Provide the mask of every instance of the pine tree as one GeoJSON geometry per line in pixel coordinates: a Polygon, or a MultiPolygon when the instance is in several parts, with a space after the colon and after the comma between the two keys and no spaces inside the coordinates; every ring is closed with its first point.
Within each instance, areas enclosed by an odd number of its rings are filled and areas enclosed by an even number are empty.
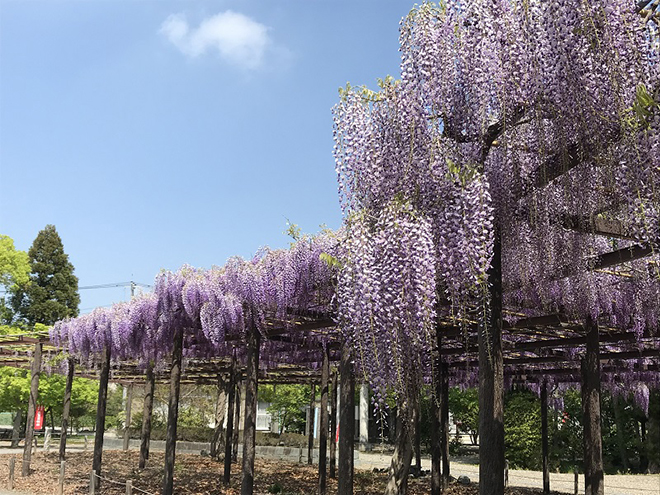
{"type": "Polygon", "coordinates": [[[74,274],[74,268],[64,250],[62,240],[53,225],[47,225],[37,236],[28,252],[30,267],[30,280],[25,284],[16,287],[11,290],[11,304],[15,312],[16,317],[31,326],[37,323],[51,325],[63,318],[77,316],[80,299],[78,292],[78,279],[74,274]]]}

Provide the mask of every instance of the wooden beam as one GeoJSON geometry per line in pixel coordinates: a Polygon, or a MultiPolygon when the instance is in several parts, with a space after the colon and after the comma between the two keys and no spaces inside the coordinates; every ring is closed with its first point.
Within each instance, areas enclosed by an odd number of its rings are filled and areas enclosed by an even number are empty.
{"type": "Polygon", "coordinates": [[[641,259],[648,256],[653,253],[653,247],[641,245],[632,245],[634,246],[624,248],[611,252],[605,253],[593,258],[593,268],[594,270],[606,268],[624,263],[641,259]]]}

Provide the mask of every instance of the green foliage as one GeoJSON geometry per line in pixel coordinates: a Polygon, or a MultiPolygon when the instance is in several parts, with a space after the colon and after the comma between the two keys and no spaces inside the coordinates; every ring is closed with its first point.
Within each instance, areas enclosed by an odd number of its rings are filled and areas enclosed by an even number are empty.
{"type": "Polygon", "coordinates": [[[67,317],[74,317],[78,315],[78,307],[80,300],[78,293],[78,279],[74,274],[74,268],[64,250],[61,239],[53,225],[47,225],[37,236],[28,252],[30,268],[29,280],[23,284],[15,285],[10,288],[10,302],[16,317],[21,321],[29,325],[33,325],[38,322],[48,325],[52,325],[57,321],[67,317]]]}
{"type": "Polygon", "coordinates": [[[305,416],[305,407],[310,403],[310,387],[303,385],[284,384],[275,386],[271,385],[265,385],[259,388],[259,400],[271,403],[267,410],[279,424],[280,434],[284,431],[295,432],[300,432],[304,431],[305,416]]]}
{"type": "Polygon", "coordinates": [[[506,394],[504,412],[505,434],[505,448],[506,456],[512,468],[541,469],[541,421],[540,400],[533,392],[526,390],[515,390],[506,394]]]}
{"type": "MultiPolygon", "coordinates": [[[[29,280],[30,267],[28,254],[23,251],[15,249],[13,239],[4,235],[0,235],[0,285],[6,290],[26,284],[29,280]]],[[[6,305],[4,296],[0,300],[0,321],[9,323],[12,319],[12,310],[6,305]]]]}
{"type": "Polygon", "coordinates": [[[448,397],[449,410],[457,426],[460,430],[469,434],[472,440],[473,444],[476,444],[479,426],[479,414],[478,391],[475,387],[462,390],[458,387],[454,387],[449,389],[449,399],[448,397]]]}

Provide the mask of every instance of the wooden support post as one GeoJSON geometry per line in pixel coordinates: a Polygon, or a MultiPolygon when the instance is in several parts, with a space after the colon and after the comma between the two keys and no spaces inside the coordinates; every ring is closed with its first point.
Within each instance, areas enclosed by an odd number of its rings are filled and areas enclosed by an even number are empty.
{"type": "Polygon", "coordinates": [[[72,385],[74,374],[74,360],[70,356],[67,360],[67,368],[68,366],[63,406],[59,451],[59,458],[61,462],[65,460],[66,454],[66,444],[69,421],[71,398],[72,385]]]}
{"type": "Polygon", "coordinates": [[[307,461],[307,465],[312,465],[313,460],[313,456],[315,421],[315,385],[313,382],[310,386],[310,398],[309,409],[308,432],[308,438],[307,461]]]}
{"type": "Polygon", "coordinates": [[[235,350],[232,356],[230,376],[229,379],[229,386],[228,409],[226,418],[227,424],[225,434],[224,468],[223,481],[225,485],[229,485],[230,481],[232,456],[233,435],[234,427],[234,411],[236,395],[237,369],[237,361],[236,352],[235,350]]]}
{"type": "Polygon", "coordinates": [[[421,429],[420,420],[421,422],[420,413],[420,401],[418,400],[416,405],[417,409],[416,416],[416,420],[414,426],[414,438],[415,460],[415,469],[418,477],[421,473],[421,467],[422,469],[421,460],[421,429]]]}
{"type": "Polygon", "coordinates": [[[246,341],[247,349],[246,378],[245,407],[243,443],[243,454],[241,495],[252,495],[254,487],[254,464],[255,460],[256,418],[258,402],[257,392],[258,386],[259,353],[260,347],[260,333],[253,323],[249,325],[246,341]]]}
{"type": "Polygon", "coordinates": [[[504,495],[504,475],[505,463],[503,409],[503,361],[501,335],[502,331],[502,276],[501,253],[501,234],[497,226],[494,237],[493,256],[488,273],[490,304],[490,317],[486,328],[478,331],[479,358],[479,442],[480,446],[479,453],[479,495],[504,495]]]}
{"type": "Polygon", "coordinates": [[[431,401],[431,495],[439,495],[443,492],[442,485],[442,468],[441,427],[442,375],[441,368],[442,364],[440,352],[442,345],[442,339],[440,327],[436,327],[436,336],[437,354],[434,360],[432,381],[433,385],[433,395],[431,401]]]}
{"type": "Polygon", "coordinates": [[[31,382],[28,409],[28,413],[26,421],[26,431],[25,444],[23,453],[22,470],[22,476],[28,476],[30,473],[30,465],[32,453],[32,446],[34,435],[34,419],[38,397],[38,391],[40,374],[42,357],[42,344],[38,342],[35,346],[31,370],[31,382]]]}
{"type": "Polygon", "coordinates": [[[585,495],[603,495],[604,489],[601,425],[600,396],[600,366],[598,324],[590,318],[586,322],[585,329],[587,333],[586,354],[581,363],[582,383],[582,397],[584,456],[585,495]]]}
{"type": "Polygon", "coordinates": [[[440,444],[442,463],[442,486],[443,490],[447,490],[449,486],[450,480],[449,442],[449,363],[443,362],[441,367],[442,379],[440,422],[440,430],[441,440],[440,444]]]}
{"type": "Polygon", "coordinates": [[[219,454],[219,445],[225,432],[224,422],[226,418],[226,413],[227,399],[229,392],[228,388],[230,384],[223,374],[218,374],[217,381],[217,395],[214,416],[215,424],[210,446],[210,456],[213,458],[217,458],[219,454]]]}
{"type": "Polygon", "coordinates": [[[318,495],[326,495],[326,479],[327,473],[326,469],[327,457],[328,423],[328,398],[329,376],[329,351],[327,347],[323,350],[323,355],[321,375],[321,386],[320,417],[319,440],[319,476],[318,495]]]}
{"type": "Polygon", "coordinates": [[[340,371],[341,379],[340,422],[339,426],[338,471],[338,495],[353,495],[354,444],[355,417],[354,404],[355,382],[353,371],[352,358],[349,346],[344,342],[341,351],[340,371]]]}
{"type": "MultiPolygon", "coordinates": [[[[101,367],[97,405],[96,426],[93,459],[93,472],[100,476],[101,474],[102,458],[107,398],[107,393],[110,368],[110,362],[111,354],[110,350],[107,346],[103,351],[103,359],[101,367]]],[[[96,490],[100,485],[100,481],[98,477],[93,477],[94,483],[93,488],[96,490]]]]}
{"type": "Polygon", "coordinates": [[[9,461],[9,473],[8,488],[9,490],[13,490],[14,486],[15,474],[15,458],[11,457],[9,461]]]}
{"type": "Polygon", "coordinates": [[[123,450],[126,451],[129,449],[130,435],[131,413],[133,396],[133,385],[132,383],[128,385],[126,403],[125,420],[123,440],[123,450]]]}
{"type": "Polygon", "coordinates": [[[133,491],[132,481],[127,479],[125,487],[125,491],[126,495],[132,495],[133,491]]]}
{"type": "Polygon", "coordinates": [[[542,459],[543,481],[543,494],[549,494],[550,490],[549,458],[548,426],[548,403],[547,382],[544,378],[541,389],[541,425],[542,447],[542,459]]]}
{"type": "Polygon", "coordinates": [[[330,413],[330,433],[331,431],[330,446],[329,473],[330,478],[336,478],[336,463],[337,419],[337,402],[338,398],[337,389],[338,385],[337,372],[335,371],[332,376],[331,412],[330,413]]]}
{"type": "Polygon", "coordinates": [[[235,403],[234,426],[232,442],[233,447],[232,450],[232,457],[231,455],[232,462],[238,462],[238,450],[241,413],[241,396],[242,380],[239,372],[237,378],[235,394],[235,403]]]}
{"type": "Polygon", "coordinates": [[[143,410],[143,418],[141,434],[141,438],[139,462],[139,469],[144,469],[149,455],[150,438],[151,430],[153,406],[153,400],[155,385],[155,376],[153,370],[153,364],[150,360],[147,365],[146,372],[145,392],[143,410]]]}
{"type": "Polygon", "coordinates": [[[90,484],[89,491],[90,495],[95,495],[96,491],[97,481],[98,479],[95,470],[92,470],[90,476],[90,484]]]}
{"type": "Polygon", "coordinates": [[[65,476],[66,466],[66,461],[62,460],[60,463],[60,467],[58,485],[58,495],[63,495],[64,487],[65,476]]]}
{"type": "Polygon", "coordinates": [[[173,495],[173,484],[175,460],[178,416],[178,410],[180,391],[181,368],[182,364],[183,337],[184,331],[182,327],[178,327],[175,331],[173,348],[172,353],[172,363],[170,375],[170,391],[168,409],[168,418],[166,434],[165,459],[165,470],[163,480],[163,495],[173,495]]]}

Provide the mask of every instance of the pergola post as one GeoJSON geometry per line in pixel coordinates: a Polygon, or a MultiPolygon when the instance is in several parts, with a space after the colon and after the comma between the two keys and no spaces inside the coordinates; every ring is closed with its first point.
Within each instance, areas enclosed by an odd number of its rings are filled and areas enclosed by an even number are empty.
{"type": "Polygon", "coordinates": [[[440,413],[440,443],[442,463],[442,490],[448,489],[450,481],[449,441],[449,366],[447,362],[442,362],[441,368],[442,378],[442,383],[440,413]]]}
{"type": "Polygon", "coordinates": [[[173,495],[173,483],[175,460],[177,431],[178,413],[182,359],[183,339],[183,328],[179,326],[175,331],[172,355],[172,363],[170,375],[170,391],[168,409],[168,420],[166,434],[165,461],[165,469],[163,481],[163,495],[173,495]]]}
{"type": "Polygon", "coordinates": [[[222,374],[218,374],[217,381],[217,396],[215,408],[215,425],[210,446],[210,456],[217,459],[219,450],[218,445],[225,431],[224,422],[226,418],[226,411],[228,391],[229,383],[222,374]]]}
{"type": "Polygon", "coordinates": [[[336,439],[337,431],[337,402],[338,398],[337,389],[338,385],[337,372],[335,371],[332,376],[331,412],[330,413],[330,434],[331,432],[330,445],[329,472],[330,478],[336,478],[336,445],[337,437],[336,439]]]}
{"type": "Polygon", "coordinates": [[[141,436],[140,454],[139,461],[139,469],[144,469],[149,455],[150,438],[153,406],[153,399],[155,387],[155,378],[153,370],[153,364],[150,359],[147,365],[146,371],[145,392],[143,410],[143,418],[141,436]]]}
{"type": "Polygon", "coordinates": [[[260,334],[254,324],[250,324],[247,333],[246,343],[247,347],[246,380],[245,405],[245,409],[243,437],[243,474],[241,490],[241,495],[252,495],[254,486],[255,438],[256,440],[256,418],[258,402],[257,392],[258,388],[258,375],[260,340],[260,334]]]}
{"type": "Polygon", "coordinates": [[[27,420],[26,421],[26,434],[22,465],[22,476],[28,476],[30,473],[30,466],[32,450],[32,446],[34,435],[34,418],[37,404],[42,355],[42,345],[40,342],[35,344],[33,359],[31,367],[31,381],[27,420]]]}
{"type": "Polygon", "coordinates": [[[341,351],[340,372],[341,380],[340,416],[339,433],[338,486],[338,495],[353,495],[354,443],[355,418],[354,405],[355,381],[353,373],[352,357],[349,346],[344,342],[341,351]]]}
{"type": "Polygon", "coordinates": [[[599,337],[598,325],[592,318],[588,318],[585,327],[587,333],[586,348],[586,354],[581,363],[582,385],[582,399],[584,456],[585,495],[604,495],[601,423],[600,396],[601,381],[600,376],[599,337]]]}
{"type": "Polygon", "coordinates": [[[233,428],[232,442],[232,457],[231,455],[232,462],[238,462],[238,450],[241,413],[242,379],[240,372],[236,377],[235,398],[234,429],[233,428]]]}
{"type": "Polygon", "coordinates": [[[323,351],[321,375],[321,386],[320,417],[319,440],[319,476],[318,495],[326,495],[326,479],[327,473],[326,469],[327,459],[328,421],[328,398],[329,376],[329,350],[327,345],[323,351]]]}
{"type": "Polygon", "coordinates": [[[550,494],[549,453],[548,430],[548,404],[547,381],[544,379],[542,383],[541,392],[541,425],[542,447],[542,459],[543,481],[543,494],[550,494]]]}
{"type": "Polygon", "coordinates": [[[60,462],[65,461],[66,453],[66,442],[69,423],[69,419],[71,402],[71,397],[72,385],[74,374],[74,360],[70,356],[67,360],[67,376],[65,388],[62,417],[59,452],[59,458],[60,462]]]}
{"type": "Polygon", "coordinates": [[[232,357],[229,381],[228,390],[229,390],[228,403],[228,407],[226,419],[227,423],[225,433],[225,446],[223,483],[228,486],[230,482],[232,455],[232,448],[234,425],[234,411],[236,396],[236,386],[237,362],[236,351],[234,351],[232,357]]]}
{"type": "Polygon", "coordinates": [[[442,404],[442,372],[441,368],[442,364],[440,352],[442,347],[442,337],[440,328],[436,326],[437,357],[436,355],[433,365],[433,394],[431,402],[431,495],[439,495],[443,492],[442,483],[442,469],[441,424],[442,420],[441,416],[442,404]]]}
{"type": "Polygon", "coordinates": [[[308,438],[307,461],[308,465],[311,465],[313,461],[314,433],[315,427],[315,384],[311,382],[310,387],[309,418],[307,426],[308,428],[308,438]]]}
{"type": "MultiPolygon", "coordinates": [[[[109,378],[111,352],[107,345],[103,351],[103,360],[101,364],[97,409],[95,432],[95,437],[93,457],[93,464],[92,468],[96,475],[101,476],[102,457],[107,399],[107,393],[109,378]]],[[[100,478],[94,477],[95,482],[94,487],[97,491],[100,484],[100,478]]]]}
{"type": "Polygon", "coordinates": [[[503,394],[503,361],[501,335],[502,331],[502,275],[501,252],[501,232],[496,225],[494,236],[493,256],[488,273],[490,304],[490,317],[485,329],[478,331],[479,367],[479,445],[486,448],[479,448],[479,495],[504,495],[505,454],[504,449],[503,394]]]}
{"type": "Polygon", "coordinates": [[[125,421],[123,439],[123,450],[125,451],[129,450],[130,434],[131,414],[133,397],[133,383],[130,383],[127,388],[126,406],[125,417],[125,421]]]}

